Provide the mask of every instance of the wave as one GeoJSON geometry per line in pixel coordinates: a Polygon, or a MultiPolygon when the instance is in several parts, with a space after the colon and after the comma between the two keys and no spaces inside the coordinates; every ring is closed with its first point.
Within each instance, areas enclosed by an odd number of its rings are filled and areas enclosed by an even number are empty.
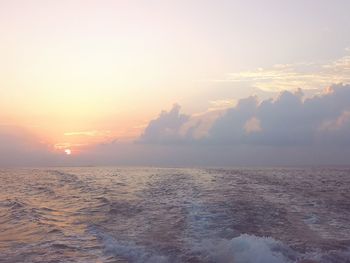
{"type": "Polygon", "coordinates": [[[185,248],[184,251],[188,251],[179,256],[160,251],[129,241],[121,241],[116,239],[110,235],[102,232],[95,229],[93,232],[102,240],[106,254],[132,262],[139,263],[167,263],[188,262],[223,263],[345,263],[350,262],[350,250],[338,250],[323,252],[319,251],[303,254],[294,250],[282,242],[270,237],[259,237],[254,235],[242,234],[237,237],[230,239],[206,239],[190,248],[185,248]]]}
{"type": "Polygon", "coordinates": [[[155,251],[148,249],[144,246],[138,245],[131,241],[121,241],[117,240],[111,236],[96,229],[92,228],[91,232],[95,234],[99,238],[103,241],[104,247],[105,252],[110,255],[127,260],[128,262],[143,263],[164,263],[173,262],[167,256],[159,254],[155,251]]]}
{"type": "Polygon", "coordinates": [[[298,258],[298,254],[290,248],[281,242],[269,237],[258,237],[253,235],[243,234],[232,239],[212,240],[204,240],[196,250],[202,252],[208,260],[208,262],[229,263],[287,263],[296,262],[298,258]]]}
{"type": "Polygon", "coordinates": [[[259,237],[254,235],[242,234],[241,235],[232,239],[214,240],[209,240],[203,241],[200,250],[209,258],[208,262],[227,263],[350,263],[350,249],[346,250],[316,251],[303,254],[294,250],[282,242],[270,237],[259,237]]]}
{"type": "MultiPolygon", "coordinates": [[[[202,262],[231,263],[288,263],[297,262],[298,254],[280,242],[268,237],[266,238],[244,234],[230,240],[222,240],[219,242],[212,240],[206,240],[202,242],[201,247],[192,248],[192,256],[187,255],[187,259],[192,258],[196,258],[202,262]]],[[[170,255],[163,255],[158,252],[153,251],[132,242],[122,242],[115,239],[108,235],[104,235],[103,238],[106,253],[121,257],[131,262],[142,263],[140,262],[152,263],[184,262],[183,259],[175,258],[170,255]]]]}

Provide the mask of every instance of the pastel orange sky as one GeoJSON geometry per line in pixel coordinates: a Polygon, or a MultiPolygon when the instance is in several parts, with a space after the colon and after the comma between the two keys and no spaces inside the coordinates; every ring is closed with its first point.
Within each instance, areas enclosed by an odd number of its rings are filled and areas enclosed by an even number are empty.
{"type": "Polygon", "coordinates": [[[134,140],[140,136],[151,119],[155,119],[161,110],[171,108],[174,103],[180,103],[184,112],[194,115],[231,107],[241,98],[254,94],[264,98],[273,97],[280,91],[304,88],[307,94],[314,94],[335,83],[348,83],[349,50],[350,44],[348,11],[350,7],[348,1],[230,1],[105,1],[80,0],[64,1],[9,1],[1,0],[0,8],[0,125],[20,127],[38,136],[44,144],[61,149],[70,148],[80,150],[89,145],[116,140],[134,140]]]}

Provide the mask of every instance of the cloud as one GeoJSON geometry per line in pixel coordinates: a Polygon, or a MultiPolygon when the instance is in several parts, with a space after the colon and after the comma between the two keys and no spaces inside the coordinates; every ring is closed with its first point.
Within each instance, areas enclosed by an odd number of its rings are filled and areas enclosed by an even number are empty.
{"type": "MultiPolygon", "coordinates": [[[[306,99],[300,89],[295,92],[286,91],[282,92],[276,99],[270,99],[258,102],[257,98],[252,97],[239,101],[237,107],[228,110],[222,117],[218,118],[209,131],[209,141],[225,143],[282,146],[309,145],[322,144],[322,139],[325,134],[330,142],[332,137],[335,140],[339,140],[339,131],[348,128],[350,104],[350,85],[334,85],[331,90],[327,90],[324,94],[311,97],[306,99]]],[[[343,136],[344,142],[348,142],[350,138],[350,133],[344,132],[343,136]]]]}
{"type": "Polygon", "coordinates": [[[261,100],[256,96],[252,96],[239,100],[235,106],[224,111],[210,111],[200,114],[188,115],[180,113],[180,105],[174,105],[170,111],[162,111],[158,117],[150,122],[136,143],[116,142],[96,145],[91,147],[83,155],[75,157],[75,164],[88,165],[146,165],[169,166],[270,166],[285,165],[289,166],[298,165],[340,165],[350,164],[350,85],[335,85],[320,94],[310,97],[306,97],[301,90],[281,92],[276,98],[261,100]]]}
{"type": "Polygon", "coordinates": [[[181,113],[181,107],[176,104],[168,111],[162,111],[157,118],[149,122],[141,136],[133,143],[124,142],[115,140],[108,142],[84,146],[84,151],[77,155],[68,156],[53,153],[45,144],[26,130],[10,126],[0,126],[0,166],[67,165],[142,165],[177,166],[195,166],[276,165],[289,165],[350,164],[350,85],[338,84],[325,89],[322,93],[308,97],[299,89],[293,92],[289,91],[280,92],[277,97],[261,100],[256,96],[252,96],[238,100],[235,106],[228,109],[212,110],[198,114],[189,115],[181,113]]]}
{"type": "Polygon", "coordinates": [[[166,111],[162,111],[157,119],[151,121],[146,128],[143,133],[140,137],[138,141],[142,143],[164,143],[175,142],[181,139],[180,130],[183,125],[189,120],[189,115],[181,114],[180,111],[181,107],[177,104],[174,104],[172,109],[168,112],[166,111]]]}
{"type": "Polygon", "coordinates": [[[244,126],[244,128],[245,132],[249,134],[249,133],[260,132],[262,131],[261,127],[261,123],[260,120],[255,117],[253,117],[247,121],[244,126]]]}
{"type": "Polygon", "coordinates": [[[206,118],[210,118],[210,112],[202,115],[199,119],[197,115],[192,116],[180,114],[180,106],[176,105],[168,112],[163,111],[158,118],[150,122],[138,141],[142,143],[159,144],[168,144],[185,142],[189,144],[234,145],[266,146],[279,147],[322,145],[326,139],[329,143],[342,141],[346,145],[350,140],[350,85],[338,84],[324,90],[322,94],[306,97],[300,88],[294,92],[286,91],[281,92],[277,98],[260,101],[255,95],[239,100],[236,106],[226,110],[223,114],[211,115],[216,117],[210,119],[210,125],[202,126],[206,118]]]}
{"type": "Polygon", "coordinates": [[[227,110],[225,114],[217,119],[209,130],[208,135],[209,133],[208,139],[210,142],[219,143],[237,143],[241,142],[244,138],[246,134],[244,127],[249,120],[254,117],[258,104],[257,96],[252,96],[247,98],[239,100],[236,107],[227,110]]]}
{"type": "Polygon", "coordinates": [[[318,139],[322,141],[324,144],[331,145],[338,145],[338,147],[350,147],[350,111],[349,109],[342,112],[337,118],[324,121],[321,125],[319,130],[318,139]]]}
{"type": "Polygon", "coordinates": [[[111,132],[112,131],[106,130],[101,131],[95,130],[90,130],[88,131],[82,131],[66,132],[65,131],[64,136],[82,136],[97,137],[95,136],[102,137],[109,136],[111,132]]]}
{"type": "Polygon", "coordinates": [[[46,165],[49,163],[54,164],[55,156],[46,144],[42,142],[35,136],[26,130],[25,129],[9,125],[4,126],[0,124],[0,166],[35,166],[46,165]]]}
{"type": "Polygon", "coordinates": [[[255,70],[229,73],[223,80],[213,80],[216,82],[228,82],[245,83],[267,92],[277,92],[285,90],[294,90],[298,88],[302,88],[305,90],[317,90],[321,87],[325,87],[329,86],[333,83],[350,83],[350,55],[346,55],[338,59],[324,64],[320,63],[306,63],[284,64],[279,64],[269,68],[259,68],[255,70]]]}
{"type": "Polygon", "coordinates": [[[236,105],[237,101],[233,99],[221,99],[219,100],[213,100],[209,101],[210,106],[208,110],[209,111],[225,109],[230,108],[236,105]]]}
{"type": "Polygon", "coordinates": [[[344,129],[344,127],[348,127],[350,123],[350,111],[344,111],[336,120],[326,121],[321,125],[320,130],[323,131],[329,131],[333,132],[334,131],[338,131],[344,129]]]}

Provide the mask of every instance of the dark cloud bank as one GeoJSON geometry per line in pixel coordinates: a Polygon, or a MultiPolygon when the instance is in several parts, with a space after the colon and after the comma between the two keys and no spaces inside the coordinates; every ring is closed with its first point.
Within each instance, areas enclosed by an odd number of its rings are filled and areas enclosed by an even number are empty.
{"type": "Polygon", "coordinates": [[[140,137],[133,143],[113,143],[95,146],[85,154],[71,159],[71,164],[80,165],[150,165],[173,166],[290,166],[317,165],[350,165],[350,85],[335,85],[320,94],[306,99],[301,90],[294,92],[283,91],[277,98],[260,101],[254,96],[240,100],[235,107],[228,109],[218,116],[205,132],[201,131],[203,124],[211,113],[205,114],[198,118],[180,113],[180,106],[175,104],[170,111],[162,111],[158,117],[150,122],[140,137]]]}

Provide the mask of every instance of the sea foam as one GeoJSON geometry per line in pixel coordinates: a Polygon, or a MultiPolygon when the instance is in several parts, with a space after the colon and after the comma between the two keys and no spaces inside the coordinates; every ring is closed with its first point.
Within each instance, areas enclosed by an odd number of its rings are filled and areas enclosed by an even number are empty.
{"type": "MultiPolygon", "coordinates": [[[[233,239],[213,240],[207,239],[189,249],[192,253],[194,257],[198,258],[202,262],[231,263],[288,263],[297,262],[298,254],[281,242],[269,237],[258,237],[253,235],[243,234],[233,239]]],[[[107,234],[99,232],[98,236],[102,239],[105,246],[106,253],[123,258],[131,262],[144,262],[148,263],[152,262],[157,263],[186,262],[186,259],[177,258],[171,255],[166,255],[145,246],[139,245],[132,242],[126,242],[120,241],[107,234]]]]}
{"type": "Polygon", "coordinates": [[[298,254],[281,242],[269,237],[258,237],[253,235],[243,234],[232,239],[214,240],[204,240],[196,250],[200,250],[203,254],[206,254],[207,261],[211,262],[226,263],[284,263],[295,262],[297,258],[298,254]]]}

